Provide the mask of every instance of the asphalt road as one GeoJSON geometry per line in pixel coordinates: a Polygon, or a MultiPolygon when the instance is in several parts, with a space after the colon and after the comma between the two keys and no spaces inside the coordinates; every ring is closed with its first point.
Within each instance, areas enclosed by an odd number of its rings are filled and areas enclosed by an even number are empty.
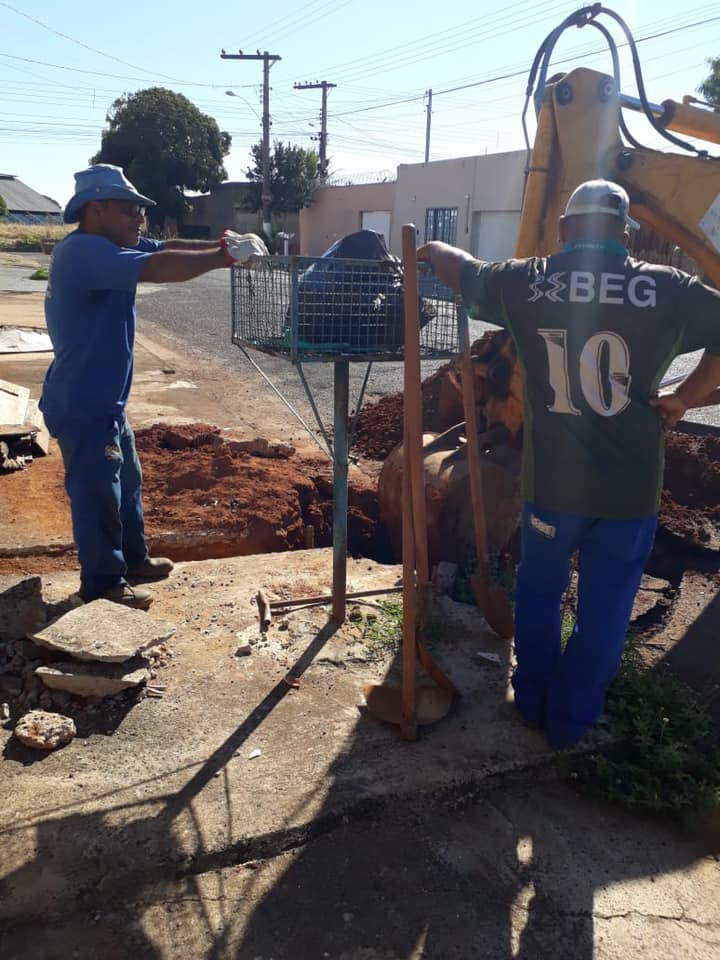
{"type": "MultiPolygon", "coordinates": [[[[256,382],[258,391],[270,391],[269,387],[241,351],[231,341],[231,301],[229,272],[217,271],[186,283],[161,285],[140,285],[138,289],[138,313],[149,337],[169,343],[175,350],[182,349],[189,354],[214,358],[227,378],[229,388],[236,377],[256,382]]],[[[249,350],[250,355],[290,403],[314,426],[314,416],[296,368],[287,360],[249,350]]],[[[303,368],[314,399],[324,423],[331,429],[333,420],[333,363],[307,363],[303,368]]],[[[373,364],[365,396],[377,396],[402,390],[403,364],[385,362],[373,364]]],[[[350,363],[350,410],[357,400],[366,370],[365,363],[350,363]]],[[[720,406],[691,411],[686,419],[720,426],[720,406]]],[[[700,356],[699,352],[676,358],[667,376],[685,374],[694,367],[700,356]]],[[[488,326],[473,322],[470,335],[474,340],[488,326]]],[[[427,361],[421,366],[424,378],[441,363],[427,361]]]]}
{"type": "MultiPolygon", "coordinates": [[[[140,324],[150,338],[166,342],[177,351],[181,343],[188,354],[214,358],[231,383],[234,377],[251,378],[257,383],[257,391],[269,391],[267,384],[231,339],[231,301],[229,271],[216,271],[192,281],[180,284],[155,285],[141,284],[138,288],[138,313],[140,324]]],[[[290,361],[252,350],[249,354],[290,403],[299,410],[303,418],[315,425],[314,415],[297,370],[290,361]]],[[[333,422],[333,363],[304,363],[303,371],[323,421],[331,431],[333,422]]],[[[384,362],[373,364],[365,396],[377,396],[403,390],[403,368],[401,363],[384,362]]],[[[350,410],[354,409],[367,368],[367,363],[350,363],[350,410]]],[[[422,363],[422,374],[425,378],[444,361],[422,363]]]]}

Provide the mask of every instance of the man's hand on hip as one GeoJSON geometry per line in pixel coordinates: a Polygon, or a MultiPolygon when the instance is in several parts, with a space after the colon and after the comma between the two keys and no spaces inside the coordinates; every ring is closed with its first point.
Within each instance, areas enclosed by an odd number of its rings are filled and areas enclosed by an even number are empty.
{"type": "Polygon", "coordinates": [[[669,427],[673,427],[677,422],[683,418],[688,408],[682,399],[675,393],[671,393],[653,398],[649,401],[652,406],[658,409],[664,426],[669,427]]]}
{"type": "Polygon", "coordinates": [[[418,248],[417,255],[418,261],[429,262],[433,268],[439,280],[455,291],[459,291],[460,287],[463,269],[468,262],[474,262],[475,258],[465,251],[439,241],[432,241],[418,248]]]}

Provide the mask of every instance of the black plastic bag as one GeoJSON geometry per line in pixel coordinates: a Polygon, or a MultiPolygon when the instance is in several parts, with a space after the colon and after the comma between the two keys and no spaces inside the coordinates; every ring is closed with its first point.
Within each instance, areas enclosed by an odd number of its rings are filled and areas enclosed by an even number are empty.
{"type": "MultiPolygon", "coordinates": [[[[336,241],[319,260],[305,271],[299,281],[297,299],[298,341],[300,346],[311,344],[322,350],[383,352],[401,349],[404,339],[404,294],[401,263],[388,250],[381,235],[372,230],[361,230],[336,241]],[[366,261],[362,263],[347,262],[354,260],[366,261]]],[[[435,315],[435,311],[425,299],[419,298],[420,327],[425,326],[435,315]]]]}

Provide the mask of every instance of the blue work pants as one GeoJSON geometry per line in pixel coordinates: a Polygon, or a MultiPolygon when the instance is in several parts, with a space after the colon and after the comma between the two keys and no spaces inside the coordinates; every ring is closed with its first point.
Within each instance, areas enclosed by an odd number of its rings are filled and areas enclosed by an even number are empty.
{"type": "Polygon", "coordinates": [[[606,690],[618,670],[635,596],[652,547],[658,515],[628,520],[599,519],[546,510],[526,503],[522,510],[521,555],[516,584],[515,635],[517,666],[513,679],[516,706],[527,721],[542,727],[550,743],[560,748],[573,744],[595,723],[603,710],[606,690]],[[576,624],[563,652],[561,648],[561,601],[570,577],[570,558],[578,550],[578,595],[576,624]]]}
{"type": "Polygon", "coordinates": [[[142,500],[142,472],[135,446],[134,433],[125,418],[104,423],[65,423],[55,432],[65,466],[65,485],[70,501],[74,536],[81,569],[81,594],[83,599],[91,600],[124,581],[128,568],[142,564],[149,557],[145,539],[142,500]]]}

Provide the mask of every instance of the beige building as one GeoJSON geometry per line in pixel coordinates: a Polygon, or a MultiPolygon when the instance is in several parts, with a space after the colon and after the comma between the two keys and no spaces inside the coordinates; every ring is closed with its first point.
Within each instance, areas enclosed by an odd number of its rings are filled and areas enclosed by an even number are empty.
{"type": "Polygon", "coordinates": [[[307,256],[319,256],[336,240],[361,229],[372,229],[382,234],[389,245],[396,183],[376,183],[357,185],[324,187],[316,191],[314,201],[311,206],[300,211],[301,254],[307,256]]]}
{"type": "Polygon", "coordinates": [[[393,253],[400,255],[402,225],[415,222],[418,232],[418,243],[437,238],[452,243],[484,259],[501,259],[513,255],[520,216],[526,159],[525,150],[416,164],[403,164],[398,167],[397,182],[322,188],[316,193],[316,203],[300,212],[301,254],[311,256],[320,255],[334,240],[365,227],[382,232],[393,253]]]}

